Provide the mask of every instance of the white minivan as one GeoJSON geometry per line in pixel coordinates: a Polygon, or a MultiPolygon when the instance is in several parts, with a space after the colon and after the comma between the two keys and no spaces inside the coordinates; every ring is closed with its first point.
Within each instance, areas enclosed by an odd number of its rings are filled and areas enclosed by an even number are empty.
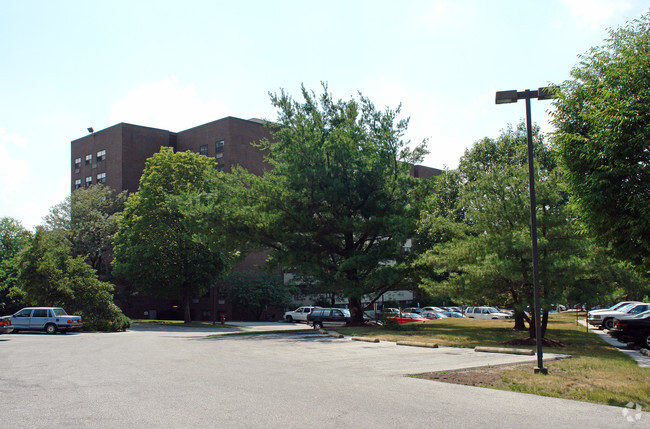
{"type": "Polygon", "coordinates": [[[482,306],[480,307],[468,307],[465,312],[465,316],[469,318],[490,319],[506,319],[510,317],[510,315],[502,312],[493,307],[482,306]]]}

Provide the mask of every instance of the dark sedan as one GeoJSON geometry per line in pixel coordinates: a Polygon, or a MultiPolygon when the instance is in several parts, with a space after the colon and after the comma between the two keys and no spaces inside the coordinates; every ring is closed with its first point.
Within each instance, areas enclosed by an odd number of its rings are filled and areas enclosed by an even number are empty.
{"type": "Polygon", "coordinates": [[[623,318],[615,320],[613,329],[611,330],[610,335],[622,342],[628,343],[631,342],[636,343],[645,348],[650,349],[650,311],[647,311],[632,317],[623,318]]]}

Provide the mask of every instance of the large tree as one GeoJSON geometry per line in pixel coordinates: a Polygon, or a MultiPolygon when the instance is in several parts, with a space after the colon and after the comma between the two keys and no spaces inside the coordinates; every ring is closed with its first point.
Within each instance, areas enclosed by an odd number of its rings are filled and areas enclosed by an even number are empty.
{"type": "Polygon", "coordinates": [[[23,227],[21,223],[17,220],[9,217],[0,218],[0,314],[12,313],[18,310],[21,304],[12,294],[12,290],[17,286],[18,282],[19,269],[18,264],[18,256],[20,251],[29,244],[31,237],[31,233],[23,227]]]}
{"type": "Polygon", "coordinates": [[[80,188],[76,190],[62,202],[52,207],[49,213],[44,218],[44,226],[47,230],[64,232],[71,244],[72,256],[83,256],[90,265],[95,269],[97,273],[104,276],[108,274],[108,261],[111,250],[113,237],[117,230],[117,219],[123,209],[127,194],[126,192],[118,193],[103,184],[97,184],[87,188],[80,188]]]}
{"type": "Polygon", "coordinates": [[[148,159],[137,192],[129,196],[122,216],[119,220],[119,228],[114,241],[115,246],[113,266],[116,275],[129,281],[137,288],[149,294],[160,297],[183,300],[184,321],[191,322],[190,303],[192,298],[203,295],[214,282],[229,269],[233,261],[234,251],[227,238],[200,220],[189,202],[209,193],[214,195],[210,173],[216,169],[215,160],[189,151],[176,153],[170,148],[162,147],[160,152],[148,159]]]}
{"type": "Polygon", "coordinates": [[[83,256],[71,257],[70,243],[65,235],[58,230],[48,231],[42,228],[38,228],[33,238],[21,251],[18,258],[19,271],[18,286],[14,289],[26,304],[37,306],[62,306],[69,312],[82,315],[86,329],[113,331],[126,329],[131,323],[113,303],[113,287],[110,283],[99,281],[96,272],[84,260],[83,256]]]}
{"type": "MultiPolygon", "coordinates": [[[[439,190],[431,196],[420,223],[421,241],[429,244],[430,250],[420,257],[416,266],[421,274],[427,267],[432,272],[422,280],[433,291],[442,285],[446,292],[465,302],[484,303],[514,306],[518,317],[516,327],[523,330],[524,310],[532,304],[533,283],[530,232],[526,129],[522,122],[516,129],[508,128],[496,139],[486,138],[476,143],[461,159],[459,169],[449,176],[457,182],[441,179],[439,190]]],[[[550,304],[566,298],[566,294],[589,278],[591,287],[610,292],[616,281],[622,281],[611,261],[604,265],[606,258],[598,258],[603,267],[610,267],[611,276],[596,276],[594,272],[600,268],[591,263],[595,250],[589,246],[589,237],[581,236],[574,217],[569,210],[567,193],[562,190],[562,183],[552,150],[546,146],[537,127],[534,132],[538,233],[541,293],[546,316],[550,304]]],[[[534,336],[534,326],[530,325],[530,332],[534,336]]]]}
{"type": "Polygon", "coordinates": [[[629,261],[641,268],[647,277],[650,270],[650,12],[618,29],[610,31],[610,36],[602,46],[594,47],[584,55],[571,72],[571,79],[562,84],[553,120],[556,129],[554,141],[559,150],[561,163],[566,170],[572,197],[584,222],[600,241],[611,248],[619,258],[629,261]]]}
{"type": "Polygon", "coordinates": [[[286,269],[294,269],[298,275],[318,283],[322,291],[338,293],[348,297],[354,323],[362,323],[361,296],[371,293],[379,293],[405,279],[400,264],[407,256],[402,247],[414,231],[417,214],[413,193],[418,181],[409,175],[412,165],[420,161],[425,153],[424,143],[411,150],[402,137],[409,121],[397,118],[401,109],[380,111],[364,96],[346,101],[333,99],[326,86],[321,96],[302,88],[303,101],[299,102],[284,92],[271,95],[271,101],[278,110],[277,120],[270,124],[273,140],[261,142],[261,149],[268,151],[266,160],[272,168],[260,177],[237,170],[234,177],[241,183],[239,199],[244,208],[236,217],[236,222],[253,241],[273,249],[269,260],[286,269]]]}

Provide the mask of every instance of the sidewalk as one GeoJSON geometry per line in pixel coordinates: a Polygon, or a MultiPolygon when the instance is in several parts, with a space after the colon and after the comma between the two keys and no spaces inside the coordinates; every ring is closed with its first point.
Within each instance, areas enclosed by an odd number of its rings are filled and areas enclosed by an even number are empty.
{"type": "MultiPolygon", "coordinates": [[[[602,330],[597,329],[591,326],[587,326],[589,330],[597,335],[604,341],[616,348],[621,352],[629,356],[637,362],[641,368],[650,368],[650,357],[641,354],[639,350],[633,349],[628,349],[626,344],[622,343],[615,339],[611,337],[602,330]]],[[[587,323],[582,319],[577,322],[586,328],[587,323]]]]}

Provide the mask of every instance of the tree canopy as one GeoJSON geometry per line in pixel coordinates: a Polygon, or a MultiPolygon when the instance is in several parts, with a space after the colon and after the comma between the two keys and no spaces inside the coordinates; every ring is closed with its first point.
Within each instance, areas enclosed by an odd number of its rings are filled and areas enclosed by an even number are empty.
{"type": "Polygon", "coordinates": [[[583,56],[571,72],[571,79],[562,84],[553,121],[556,130],[553,139],[557,146],[575,204],[584,223],[604,245],[609,246],[619,258],[629,261],[641,268],[647,277],[650,270],[650,12],[620,28],[609,32],[609,37],[602,46],[594,47],[583,56]]]}
{"type": "Polygon", "coordinates": [[[172,148],[162,147],[160,152],[148,159],[137,192],[129,196],[122,216],[119,220],[119,229],[115,237],[114,259],[113,264],[115,274],[131,282],[137,289],[154,296],[182,300],[185,321],[190,322],[190,299],[204,294],[209,287],[230,268],[235,252],[227,238],[213,231],[205,232],[212,227],[197,220],[191,201],[209,193],[214,195],[210,173],[217,168],[213,159],[191,152],[174,153],[172,148]]]}
{"type": "Polygon", "coordinates": [[[20,251],[29,244],[32,234],[22,226],[18,220],[8,217],[4,217],[0,219],[0,314],[13,313],[19,309],[20,303],[13,295],[12,291],[18,284],[18,277],[19,273],[18,258],[20,251]]]}
{"type": "MultiPolygon", "coordinates": [[[[459,301],[512,306],[522,316],[525,309],[533,304],[532,257],[531,253],[526,132],[525,124],[521,123],[517,128],[508,128],[496,139],[485,138],[478,142],[462,156],[458,169],[436,183],[438,187],[428,201],[420,222],[420,241],[428,244],[429,250],[421,255],[415,265],[418,272],[432,271],[422,279],[425,287],[434,290],[441,288],[459,301]]],[[[555,154],[544,142],[537,126],[534,131],[534,150],[536,158],[536,184],[540,280],[543,304],[547,311],[551,303],[566,299],[573,288],[584,284],[586,279],[591,279],[592,297],[596,290],[611,292],[617,281],[625,280],[615,264],[602,255],[597,259],[601,268],[592,263],[598,250],[591,246],[589,238],[580,235],[575,218],[569,210],[567,193],[563,190],[561,173],[556,167],[555,154]],[[610,275],[603,275],[608,268],[610,275]]],[[[523,328],[523,318],[519,318],[518,328],[523,328]]]]}
{"type": "Polygon", "coordinates": [[[356,99],[335,101],[325,85],[321,96],[302,88],[302,103],[283,92],[271,95],[271,101],[278,110],[277,120],[269,124],[273,138],[260,144],[260,149],[268,151],[267,162],[273,167],[260,178],[239,169],[234,174],[240,184],[240,200],[245,208],[238,215],[236,221],[255,242],[273,249],[270,261],[318,283],[324,291],[336,292],[348,297],[354,320],[362,321],[361,296],[380,291],[403,280],[400,263],[407,256],[403,251],[404,244],[414,231],[417,213],[413,196],[418,181],[409,175],[412,164],[420,162],[425,152],[424,142],[411,150],[402,138],[409,120],[397,118],[401,109],[380,111],[366,98],[361,95],[356,99]]]}

